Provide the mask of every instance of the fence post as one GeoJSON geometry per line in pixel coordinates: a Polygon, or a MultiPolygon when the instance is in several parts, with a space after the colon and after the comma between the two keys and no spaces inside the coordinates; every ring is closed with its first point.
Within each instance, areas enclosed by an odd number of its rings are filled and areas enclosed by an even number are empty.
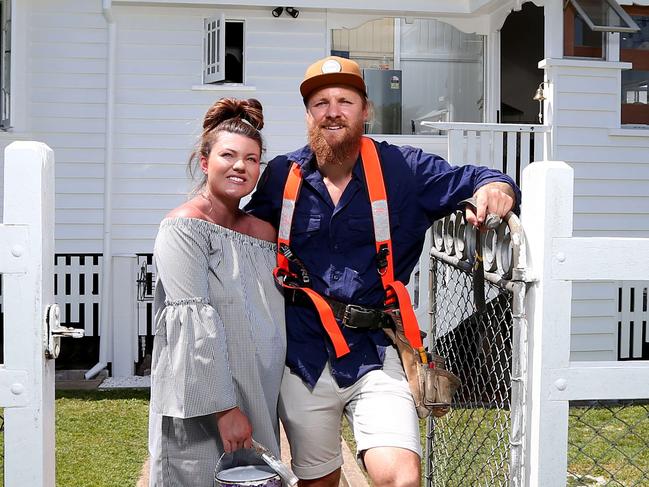
{"type": "Polygon", "coordinates": [[[528,431],[526,444],[527,460],[525,485],[538,486],[557,486],[566,484],[567,458],[568,402],[549,399],[552,391],[565,389],[566,383],[560,379],[552,381],[552,369],[569,367],[571,300],[572,286],[570,281],[551,279],[552,260],[562,261],[562,254],[552,255],[552,240],[557,237],[570,237],[572,233],[573,203],[573,171],[565,162],[543,161],[529,165],[523,172],[523,183],[522,222],[528,243],[529,255],[535,279],[526,296],[526,306],[530,329],[527,407],[528,431]]]}
{"type": "Polygon", "coordinates": [[[111,376],[116,377],[129,377],[134,375],[135,362],[137,361],[138,345],[137,315],[136,302],[136,278],[137,256],[113,256],[113,271],[114,275],[113,282],[112,305],[113,351],[111,376]]]}
{"type": "Polygon", "coordinates": [[[11,250],[12,255],[26,255],[26,272],[3,274],[4,312],[4,354],[6,371],[25,371],[26,384],[10,384],[13,395],[25,395],[28,399],[25,405],[5,408],[5,483],[7,487],[43,486],[54,487],[55,481],[54,360],[45,359],[44,348],[45,339],[44,316],[46,307],[54,302],[53,290],[54,240],[54,157],[52,150],[44,144],[35,142],[14,142],[5,149],[4,198],[4,225],[28,225],[28,244],[26,248],[16,245],[11,250]]]}

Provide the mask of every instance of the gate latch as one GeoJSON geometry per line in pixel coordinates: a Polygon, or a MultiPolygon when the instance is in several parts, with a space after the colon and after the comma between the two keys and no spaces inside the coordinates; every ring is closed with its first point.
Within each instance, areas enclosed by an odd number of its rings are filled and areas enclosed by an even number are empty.
{"type": "Polygon", "coordinates": [[[61,326],[60,321],[60,308],[58,304],[53,304],[47,307],[45,315],[45,356],[49,359],[56,359],[60,351],[60,341],[62,337],[81,338],[84,336],[84,329],[61,326]]]}

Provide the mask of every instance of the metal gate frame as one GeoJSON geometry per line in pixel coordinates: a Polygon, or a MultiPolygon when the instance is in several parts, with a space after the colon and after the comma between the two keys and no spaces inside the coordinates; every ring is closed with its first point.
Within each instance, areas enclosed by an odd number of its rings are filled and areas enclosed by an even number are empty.
{"type": "MultiPolygon", "coordinates": [[[[496,229],[488,231],[482,238],[482,256],[484,264],[484,279],[495,289],[499,289],[511,295],[511,347],[512,351],[510,369],[511,384],[505,384],[506,389],[511,387],[509,429],[509,444],[503,446],[509,450],[509,470],[503,477],[508,477],[507,484],[513,486],[523,485],[524,469],[524,443],[525,428],[524,413],[526,405],[525,379],[527,368],[527,324],[524,307],[527,284],[530,280],[526,257],[525,237],[519,218],[511,212],[496,229]]],[[[444,350],[437,350],[437,342],[440,337],[438,318],[438,265],[448,265],[469,276],[474,272],[476,241],[475,230],[466,222],[463,212],[458,212],[435,222],[432,229],[432,246],[430,250],[429,307],[429,346],[442,354],[444,350]]],[[[436,423],[443,424],[443,420],[437,420],[431,417],[427,420],[426,460],[426,486],[433,487],[432,463],[433,449],[440,446],[432,443],[436,423]]],[[[448,364],[452,371],[455,364],[448,364]]]]}

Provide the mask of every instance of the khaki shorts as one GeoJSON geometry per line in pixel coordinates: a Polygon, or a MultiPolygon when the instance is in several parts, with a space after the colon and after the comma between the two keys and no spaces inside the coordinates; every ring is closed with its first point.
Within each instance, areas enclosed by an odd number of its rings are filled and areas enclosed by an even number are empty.
{"type": "Polygon", "coordinates": [[[339,468],[343,463],[341,449],[341,420],[344,413],[352,427],[359,453],[374,447],[397,447],[410,450],[421,456],[419,423],[414,404],[404,372],[396,351],[393,347],[387,347],[383,369],[369,372],[350,387],[339,387],[333,378],[328,363],[314,389],[310,390],[301,379],[286,367],[281,388],[279,411],[291,447],[292,467],[297,476],[302,479],[313,479],[325,476],[339,468]]]}

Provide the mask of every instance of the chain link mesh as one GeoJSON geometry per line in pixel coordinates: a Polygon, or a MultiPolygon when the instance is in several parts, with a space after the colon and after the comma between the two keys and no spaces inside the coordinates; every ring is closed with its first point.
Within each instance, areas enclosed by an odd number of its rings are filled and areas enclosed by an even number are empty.
{"type": "Polygon", "coordinates": [[[649,402],[645,400],[627,401],[591,401],[587,403],[571,402],[569,412],[568,449],[568,476],[567,485],[571,487],[584,486],[637,487],[649,485],[649,402]]]}
{"type": "Polygon", "coordinates": [[[476,309],[471,274],[435,259],[432,270],[434,274],[433,331],[435,351],[446,358],[447,368],[460,377],[462,386],[455,396],[451,412],[442,418],[430,420],[427,437],[429,455],[427,485],[448,487],[459,486],[509,486],[510,432],[510,415],[509,410],[511,386],[512,332],[512,293],[485,281],[486,305],[481,312],[476,309]]]}

